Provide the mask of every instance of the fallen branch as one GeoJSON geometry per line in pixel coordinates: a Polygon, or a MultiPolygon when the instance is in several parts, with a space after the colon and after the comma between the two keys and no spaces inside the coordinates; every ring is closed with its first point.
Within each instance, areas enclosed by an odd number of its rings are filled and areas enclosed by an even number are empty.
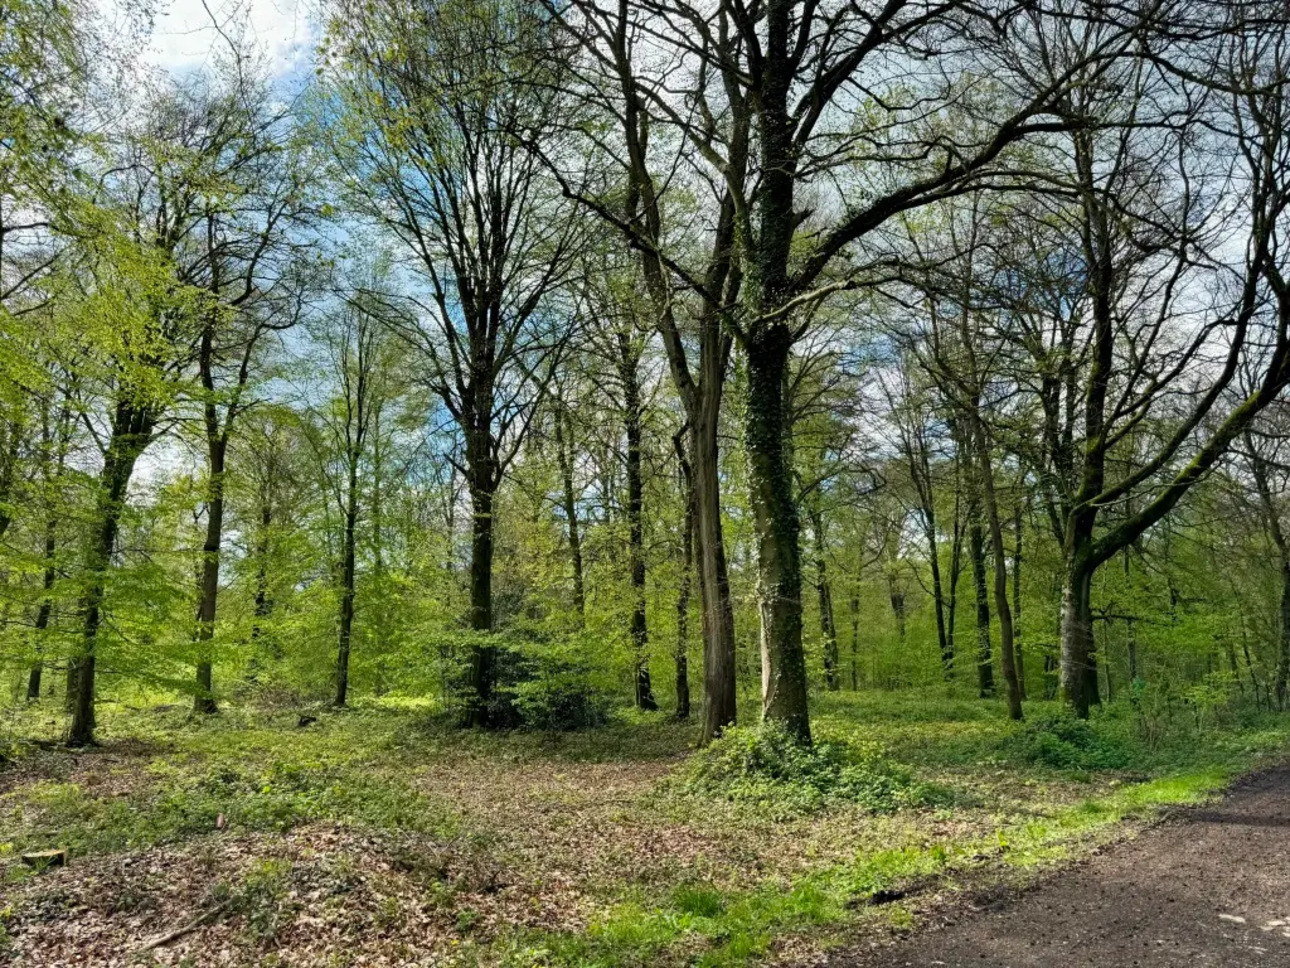
{"type": "Polygon", "coordinates": [[[136,950],[133,954],[137,955],[145,953],[164,946],[185,936],[213,921],[227,911],[231,906],[232,901],[227,901],[215,907],[204,912],[188,923],[164,935],[157,937],[136,950]]]}

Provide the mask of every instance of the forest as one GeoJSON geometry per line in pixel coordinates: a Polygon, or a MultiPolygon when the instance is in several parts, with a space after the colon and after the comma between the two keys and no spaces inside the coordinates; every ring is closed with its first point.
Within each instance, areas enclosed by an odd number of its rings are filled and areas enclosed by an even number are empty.
{"type": "Polygon", "coordinates": [[[559,0],[319,0],[284,60],[253,27],[258,1],[202,6],[185,23],[210,51],[178,70],[145,55],[168,11],[134,0],[0,0],[0,950],[23,964],[586,965],[810,963],[917,923],[926,891],[1033,876],[1179,804],[1204,799],[1290,743],[1290,165],[1290,15],[1272,0],[559,0]]]}

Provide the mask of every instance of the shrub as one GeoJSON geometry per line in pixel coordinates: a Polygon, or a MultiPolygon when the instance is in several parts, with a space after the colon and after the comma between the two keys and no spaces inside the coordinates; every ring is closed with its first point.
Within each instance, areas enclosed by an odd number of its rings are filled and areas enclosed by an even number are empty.
{"type": "Polygon", "coordinates": [[[468,696],[466,685],[466,658],[474,647],[485,644],[493,650],[493,688],[487,708],[488,721],[495,729],[525,728],[548,731],[578,731],[602,726],[609,720],[612,683],[586,658],[597,653],[582,636],[553,636],[541,628],[516,624],[483,640],[475,633],[465,633],[452,645],[459,666],[452,676],[455,698],[448,710],[448,716],[460,722],[468,696]]]}
{"type": "Polygon", "coordinates": [[[1099,729],[1090,721],[1077,718],[1070,712],[1063,710],[1040,714],[1027,722],[1009,741],[1014,754],[1024,761],[1060,769],[1077,770],[1112,770],[1126,768],[1132,760],[1131,751],[1121,737],[1107,729],[1099,729]]]}
{"type": "Polygon", "coordinates": [[[779,813],[812,812],[832,803],[854,803],[876,813],[932,802],[941,796],[934,788],[915,782],[908,771],[893,763],[881,746],[823,742],[808,746],[798,741],[781,724],[763,723],[755,727],[732,727],[696,757],[682,783],[687,792],[721,796],[734,801],[758,804],[779,813]]]}

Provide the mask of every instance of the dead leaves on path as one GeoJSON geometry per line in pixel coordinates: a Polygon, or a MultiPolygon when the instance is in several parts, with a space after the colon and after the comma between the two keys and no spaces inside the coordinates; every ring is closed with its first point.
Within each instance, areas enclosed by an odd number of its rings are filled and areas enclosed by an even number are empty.
{"type": "Polygon", "coordinates": [[[509,925],[557,929],[580,928],[577,898],[560,891],[533,892],[509,880],[505,871],[465,847],[379,837],[331,825],[313,825],[282,835],[214,836],[187,844],[77,861],[71,867],[30,880],[8,891],[10,955],[18,965],[65,966],[190,965],[194,967],[255,964],[305,966],[396,966],[453,963],[464,941],[488,936],[509,925]],[[159,945],[155,940],[197,919],[203,922],[159,945]]]}

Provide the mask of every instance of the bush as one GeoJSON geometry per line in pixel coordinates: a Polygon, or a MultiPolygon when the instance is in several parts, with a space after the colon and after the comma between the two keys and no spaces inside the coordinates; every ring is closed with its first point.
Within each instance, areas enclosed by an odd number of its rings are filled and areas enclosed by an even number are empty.
{"type": "Polygon", "coordinates": [[[1027,722],[1011,739],[1012,752],[1024,761],[1060,769],[1077,770],[1112,770],[1126,768],[1132,760],[1132,753],[1122,738],[1106,729],[1099,729],[1090,721],[1077,718],[1070,712],[1063,710],[1040,714],[1027,722]]]}
{"type": "Polygon", "coordinates": [[[466,698],[464,658],[470,649],[483,642],[494,650],[493,666],[494,686],[487,709],[488,721],[495,729],[525,728],[548,731],[575,731],[599,727],[608,721],[611,707],[610,690],[586,656],[596,654],[581,638],[546,635],[540,628],[516,626],[482,640],[470,632],[453,646],[462,660],[454,681],[457,699],[449,714],[460,720],[466,698]]]}
{"type": "Polygon", "coordinates": [[[813,812],[831,803],[854,803],[874,812],[888,812],[902,807],[926,804],[941,798],[937,789],[915,782],[909,772],[891,761],[881,746],[823,742],[808,746],[798,741],[781,724],[763,723],[755,727],[732,727],[695,758],[682,784],[691,793],[722,796],[731,800],[764,806],[781,813],[813,812]]]}

